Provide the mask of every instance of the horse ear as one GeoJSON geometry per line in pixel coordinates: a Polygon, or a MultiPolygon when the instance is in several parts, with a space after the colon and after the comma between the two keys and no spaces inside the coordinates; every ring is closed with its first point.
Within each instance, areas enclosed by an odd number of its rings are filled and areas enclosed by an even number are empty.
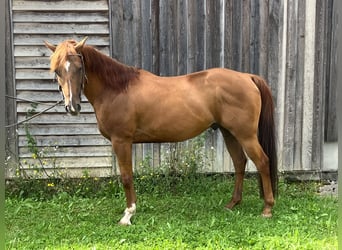
{"type": "Polygon", "coordinates": [[[56,48],[56,46],[46,41],[44,41],[46,47],[48,48],[53,52],[55,52],[56,48]]]}
{"type": "Polygon", "coordinates": [[[85,43],[88,38],[87,36],[83,38],[80,42],[75,45],[75,49],[78,50],[83,48],[81,47],[83,47],[85,43]]]}

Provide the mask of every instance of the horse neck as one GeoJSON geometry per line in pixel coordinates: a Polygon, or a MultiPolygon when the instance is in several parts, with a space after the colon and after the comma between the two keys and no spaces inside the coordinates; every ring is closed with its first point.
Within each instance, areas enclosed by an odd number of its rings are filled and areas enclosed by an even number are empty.
{"type": "Polygon", "coordinates": [[[88,100],[92,105],[95,108],[96,105],[106,91],[105,88],[97,76],[92,73],[87,73],[87,69],[86,72],[86,81],[84,85],[84,89],[83,91],[88,100]]]}
{"type": "Polygon", "coordinates": [[[90,46],[84,46],[82,50],[85,66],[86,75],[88,79],[84,91],[89,101],[93,104],[95,103],[97,98],[101,98],[105,94],[109,93],[114,94],[120,93],[127,90],[130,83],[139,76],[139,72],[136,68],[125,65],[103,54],[97,50],[90,46]]]}
{"type": "Polygon", "coordinates": [[[95,107],[97,100],[101,100],[101,99],[106,92],[107,94],[109,90],[108,90],[106,77],[102,77],[106,74],[108,74],[105,67],[101,65],[105,65],[108,60],[105,55],[102,54],[93,48],[89,46],[85,46],[82,51],[83,59],[84,57],[85,75],[86,81],[84,85],[84,93],[90,103],[95,107]]]}

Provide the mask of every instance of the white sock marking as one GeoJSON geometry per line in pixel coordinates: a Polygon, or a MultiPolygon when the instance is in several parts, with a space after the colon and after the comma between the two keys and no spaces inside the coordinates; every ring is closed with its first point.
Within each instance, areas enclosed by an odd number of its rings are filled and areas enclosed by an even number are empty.
{"type": "Polygon", "coordinates": [[[133,202],[130,208],[126,208],[124,212],[124,215],[120,221],[119,224],[124,225],[131,225],[131,220],[130,222],[131,217],[135,214],[136,210],[136,204],[134,203],[133,202]]]}

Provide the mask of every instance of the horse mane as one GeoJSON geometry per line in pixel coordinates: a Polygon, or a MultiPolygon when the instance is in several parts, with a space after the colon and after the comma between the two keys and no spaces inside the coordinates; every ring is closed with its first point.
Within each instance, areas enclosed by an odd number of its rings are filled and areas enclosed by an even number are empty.
{"type": "Polygon", "coordinates": [[[131,82],[139,76],[139,70],[135,67],[129,66],[122,63],[108,56],[103,54],[96,49],[91,46],[85,45],[82,49],[82,53],[87,70],[96,73],[105,86],[119,92],[125,91],[128,87],[131,82]]]}
{"type": "MultiPolygon", "coordinates": [[[[117,61],[108,56],[103,54],[96,49],[91,46],[84,45],[81,51],[86,68],[91,72],[96,73],[103,84],[107,87],[116,91],[121,92],[126,90],[133,79],[138,78],[139,74],[139,70],[135,67],[128,66],[117,61]]],[[[68,55],[74,54],[78,54],[74,46],[78,43],[74,40],[68,40],[58,45],[55,51],[51,56],[50,70],[53,72],[58,68],[65,64],[68,59],[68,55]]]]}

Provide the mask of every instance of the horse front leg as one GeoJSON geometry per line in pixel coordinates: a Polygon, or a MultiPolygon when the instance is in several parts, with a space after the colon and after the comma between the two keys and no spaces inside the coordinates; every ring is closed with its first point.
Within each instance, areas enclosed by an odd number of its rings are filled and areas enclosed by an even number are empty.
{"type": "Polygon", "coordinates": [[[112,141],[113,148],[118,160],[121,177],[121,181],[123,185],[124,190],[126,199],[126,208],[124,212],[124,215],[119,222],[119,224],[124,225],[131,225],[131,217],[135,214],[136,210],[136,194],[134,188],[133,181],[132,158],[132,143],[112,141]]]}

